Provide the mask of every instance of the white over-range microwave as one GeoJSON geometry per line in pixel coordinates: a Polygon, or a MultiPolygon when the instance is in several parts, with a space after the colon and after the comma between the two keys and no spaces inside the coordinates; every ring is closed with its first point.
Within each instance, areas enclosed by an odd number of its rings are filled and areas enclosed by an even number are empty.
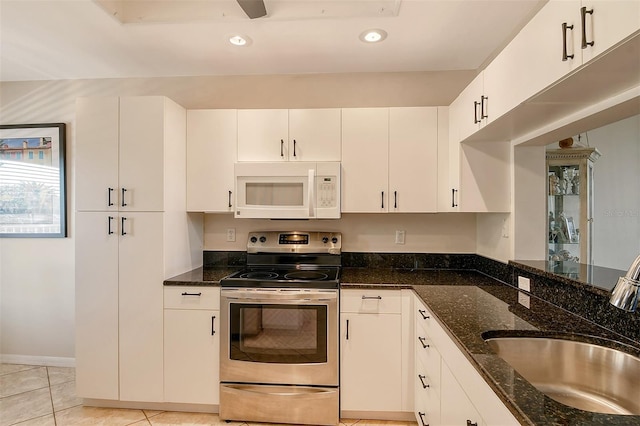
{"type": "Polygon", "coordinates": [[[300,219],[325,219],[340,218],[341,163],[337,162],[257,162],[255,163],[235,163],[235,174],[236,201],[234,217],[239,218],[300,219]]]}

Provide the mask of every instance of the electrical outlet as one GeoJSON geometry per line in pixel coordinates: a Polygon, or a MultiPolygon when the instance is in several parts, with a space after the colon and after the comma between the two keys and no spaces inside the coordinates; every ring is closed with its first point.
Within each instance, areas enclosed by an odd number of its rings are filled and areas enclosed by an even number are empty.
{"type": "Polygon", "coordinates": [[[227,231],[227,239],[226,237],[227,242],[235,242],[236,240],[236,232],[235,228],[228,228],[227,231]]]}
{"type": "Polygon", "coordinates": [[[509,232],[507,219],[503,219],[502,228],[502,237],[505,238],[509,238],[509,232]]]}
{"type": "Polygon", "coordinates": [[[395,235],[395,243],[398,244],[405,244],[405,231],[403,230],[396,230],[395,235]]]}
{"type": "Polygon", "coordinates": [[[525,291],[530,292],[530,280],[531,279],[520,276],[518,276],[518,288],[525,291]]]}
{"type": "Polygon", "coordinates": [[[522,292],[518,292],[518,303],[527,308],[530,309],[530,296],[522,292]]]}

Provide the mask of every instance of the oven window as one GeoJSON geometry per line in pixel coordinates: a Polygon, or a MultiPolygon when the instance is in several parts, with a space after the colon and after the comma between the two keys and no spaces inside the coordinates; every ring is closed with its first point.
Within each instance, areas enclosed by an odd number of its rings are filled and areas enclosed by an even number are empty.
{"type": "Polygon", "coordinates": [[[298,364],[303,363],[327,363],[327,305],[321,305],[238,304],[230,303],[230,356],[232,360],[272,363],[298,364]]]}
{"type": "Polygon", "coordinates": [[[302,182],[270,183],[248,182],[246,185],[246,205],[255,206],[304,206],[304,188],[302,182]]]}

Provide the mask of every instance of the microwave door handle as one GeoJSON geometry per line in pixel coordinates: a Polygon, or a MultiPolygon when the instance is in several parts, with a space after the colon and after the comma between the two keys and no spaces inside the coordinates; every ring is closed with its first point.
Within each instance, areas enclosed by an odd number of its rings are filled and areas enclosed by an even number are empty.
{"type": "Polygon", "coordinates": [[[308,184],[309,186],[308,195],[309,217],[315,217],[315,169],[309,169],[308,174],[308,184]]]}

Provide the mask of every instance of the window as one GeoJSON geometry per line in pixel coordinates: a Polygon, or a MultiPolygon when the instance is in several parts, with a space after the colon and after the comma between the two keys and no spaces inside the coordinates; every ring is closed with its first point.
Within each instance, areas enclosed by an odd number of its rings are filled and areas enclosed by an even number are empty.
{"type": "Polygon", "coordinates": [[[34,155],[33,151],[29,151],[28,153],[28,157],[30,160],[34,159],[34,155]]]}
{"type": "Polygon", "coordinates": [[[44,159],[44,151],[40,150],[38,153],[38,157],[40,160],[44,159]]]}
{"type": "Polygon", "coordinates": [[[22,158],[22,152],[17,152],[16,154],[16,158],[17,160],[21,160],[22,158]]]}

